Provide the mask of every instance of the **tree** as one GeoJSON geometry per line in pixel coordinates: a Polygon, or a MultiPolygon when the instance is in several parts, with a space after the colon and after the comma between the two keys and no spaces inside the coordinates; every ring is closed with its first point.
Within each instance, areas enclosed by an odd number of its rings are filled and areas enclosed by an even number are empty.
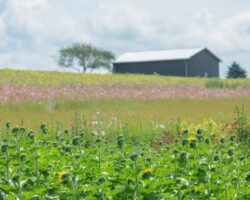
{"type": "Polygon", "coordinates": [[[104,68],[110,70],[111,70],[112,66],[112,62],[115,58],[114,54],[111,52],[95,47],[94,46],[90,44],[79,43],[75,43],[65,48],[62,48],[59,52],[59,58],[58,63],[61,67],[68,68],[74,68],[79,70],[80,72],[79,68],[75,68],[79,66],[83,73],[87,72],[88,69],[91,72],[96,69],[100,68],[104,68]]]}
{"type": "Polygon", "coordinates": [[[234,62],[228,67],[227,78],[246,78],[247,76],[247,74],[246,70],[241,67],[240,64],[236,63],[238,62],[234,62]]]}

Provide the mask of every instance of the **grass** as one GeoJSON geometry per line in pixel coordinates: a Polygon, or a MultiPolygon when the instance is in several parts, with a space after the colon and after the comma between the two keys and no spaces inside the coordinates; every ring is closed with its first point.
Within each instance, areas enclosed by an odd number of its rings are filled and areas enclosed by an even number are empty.
{"type": "Polygon", "coordinates": [[[44,85],[57,86],[67,84],[97,85],[108,84],[116,84],[120,83],[125,84],[133,84],[137,83],[152,84],[171,84],[184,85],[189,84],[194,85],[198,85],[210,88],[218,87],[229,88],[246,87],[250,87],[250,79],[220,79],[198,78],[170,77],[166,76],[154,75],[145,75],[123,74],[108,74],[104,75],[96,74],[83,74],[75,73],[53,72],[37,71],[33,71],[13,70],[5,69],[0,71],[0,85],[20,85],[24,84],[31,85],[44,85]]]}
{"type": "Polygon", "coordinates": [[[179,118],[185,121],[197,123],[206,119],[213,119],[219,122],[231,122],[234,117],[233,111],[235,107],[244,105],[246,111],[250,110],[250,98],[231,98],[221,99],[212,98],[208,99],[177,99],[155,100],[137,100],[131,99],[123,100],[125,99],[117,100],[96,100],[76,101],[54,102],[26,102],[18,104],[2,104],[0,107],[0,122],[4,123],[7,121],[11,121],[16,124],[24,123],[30,127],[36,126],[43,122],[51,123],[52,124],[58,121],[64,124],[68,124],[74,119],[76,112],[79,116],[83,115],[90,118],[98,112],[102,114],[104,118],[110,119],[111,117],[115,117],[122,121],[129,121],[129,123],[136,124],[140,123],[145,124],[149,123],[152,121],[160,123],[164,123],[171,120],[175,120],[179,118]]]}
{"type": "MultiPolygon", "coordinates": [[[[234,98],[228,97],[195,99],[187,98],[143,100],[133,98],[129,99],[125,97],[120,99],[104,98],[69,99],[65,98],[58,100],[37,100],[29,101],[25,98],[17,102],[13,101],[20,91],[15,94],[11,93],[9,102],[0,104],[0,148],[0,199],[78,199],[145,199],[249,199],[250,163],[249,132],[250,96],[234,98]],[[244,105],[246,113],[239,109],[234,113],[235,107],[244,105]]],[[[193,78],[183,78],[156,76],[134,75],[102,75],[28,71],[2,70],[0,74],[0,85],[8,92],[12,90],[5,86],[22,85],[18,88],[27,90],[23,85],[57,86],[75,84],[94,86],[105,84],[128,84],[131,88],[138,83],[145,84],[196,85],[213,89],[224,88],[229,88],[233,90],[239,87],[248,87],[250,80],[228,80],[193,78]]]]}
{"type": "Polygon", "coordinates": [[[205,86],[206,88],[211,89],[220,89],[225,88],[230,89],[245,88],[249,88],[250,85],[248,80],[240,79],[227,79],[229,80],[215,79],[214,78],[206,81],[205,86]]]}
{"type": "MultiPolygon", "coordinates": [[[[69,124],[75,116],[75,114],[82,115],[89,117],[93,116],[97,112],[101,112],[105,118],[116,117],[123,121],[128,121],[135,124],[139,123],[162,122],[180,118],[185,121],[197,123],[210,118],[220,122],[233,121],[233,111],[235,107],[245,105],[246,110],[250,110],[250,97],[240,97],[238,98],[224,98],[192,99],[157,99],[153,100],[119,99],[105,99],[68,100],[62,101],[54,100],[50,102],[45,101],[35,101],[31,102],[27,101],[21,102],[16,104],[10,101],[9,102],[0,104],[0,122],[4,123],[7,121],[11,121],[16,124],[24,123],[32,127],[43,122],[53,123],[59,121],[64,124],[69,124]]],[[[133,84],[146,84],[155,85],[159,84],[182,85],[197,85],[209,88],[229,88],[234,89],[238,86],[243,87],[248,87],[250,83],[249,79],[222,80],[220,79],[194,78],[169,77],[156,75],[149,76],[147,75],[134,75],[130,74],[116,75],[109,74],[105,75],[91,74],[83,74],[56,72],[32,71],[10,70],[0,70],[0,86],[13,85],[30,85],[53,86],[57,86],[74,84],[87,85],[95,87],[96,86],[106,84],[110,85],[117,84],[133,84]]]]}

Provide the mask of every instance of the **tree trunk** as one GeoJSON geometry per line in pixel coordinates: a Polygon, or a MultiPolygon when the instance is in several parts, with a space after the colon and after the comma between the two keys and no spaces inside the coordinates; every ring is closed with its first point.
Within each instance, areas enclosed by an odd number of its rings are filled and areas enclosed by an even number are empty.
{"type": "Polygon", "coordinates": [[[83,65],[82,68],[82,73],[86,73],[87,68],[85,68],[87,67],[83,65]]]}
{"type": "Polygon", "coordinates": [[[84,57],[82,58],[81,59],[80,65],[82,66],[82,73],[86,73],[87,68],[87,64],[84,57]]]}

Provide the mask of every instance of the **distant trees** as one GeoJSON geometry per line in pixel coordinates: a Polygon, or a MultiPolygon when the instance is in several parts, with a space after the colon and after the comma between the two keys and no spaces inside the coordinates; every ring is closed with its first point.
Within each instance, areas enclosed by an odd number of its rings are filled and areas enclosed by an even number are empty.
{"type": "Polygon", "coordinates": [[[65,48],[60,49],[58,62],[59,66],[66,68],[73,68],[83,72],[84,74],[88,70],[91,72],[96,69],[103,68],[110,70],[112,69],[112,62],[115,58],[114,54],[112,52],[108,51],[95,47],[94,46],[90,44],[79,43],[75,43],[65,48]]]}
{"type": "Polygon", "coordinates": [[[238,62],[233,62],[228,68],[227,74],[227,78],[245,78],[247,77],[247,73],[246,70],[241,67],[240,64],[236,63],[238,62]]]}

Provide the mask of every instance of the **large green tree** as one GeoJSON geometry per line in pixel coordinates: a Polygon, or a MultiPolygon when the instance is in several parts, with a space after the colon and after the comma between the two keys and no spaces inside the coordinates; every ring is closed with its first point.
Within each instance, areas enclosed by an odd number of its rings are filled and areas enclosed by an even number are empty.
{"type": "Polygon", "coordinates": [[[245,78],[247,77],[247,73],[246,70],[241,67],[240,64],[236,63],[238,62],[233,62],[228,68],[227,74],[227,78],[245,78]]]}
{"type": "Polygon", "coordinates": [[[98,48],[90,44],[79,43],[75,43],[67,47],[60,49],[59,54],[58,64],[62,67],[67,68],[71,68],[80,69],[83,73],[87,72],[87,70],[91,72],[96,69],[103,68],[110,70],[112,69],[112,62],[115,58],[114,54],[112,52],[98,48]]]}

